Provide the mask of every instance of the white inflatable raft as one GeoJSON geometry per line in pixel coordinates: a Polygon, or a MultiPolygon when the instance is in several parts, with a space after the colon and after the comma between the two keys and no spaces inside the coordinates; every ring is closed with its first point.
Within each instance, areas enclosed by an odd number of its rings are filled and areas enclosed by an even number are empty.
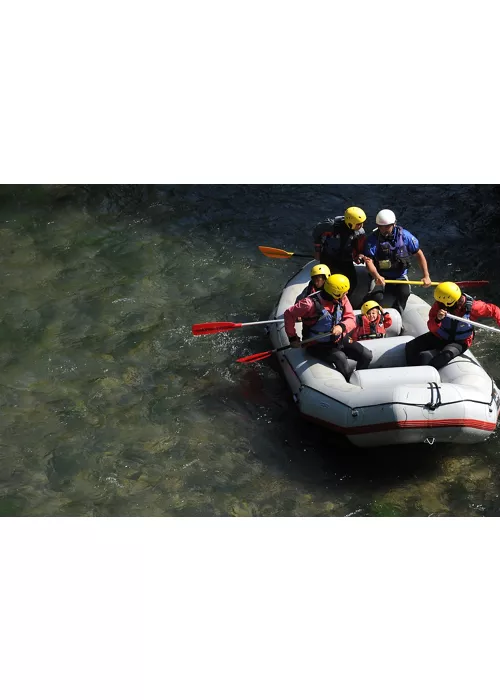
{"type": "MultiPolygon", "coordinates": [[[[344,435],[358,447],[427,442],[477,443],[485,440],[495,431],[500,407],[500,396],[497,386],[469,351],[455,359],[439,371],[430,366],[410,367],[405,366],[404,345],[413,338],[427,332],[427,321],[430,305],[412,293],[402,317],[397,310],[388,308],[394,322],[384,339],[360,341],[374,353],[369,370],[353,371],[349,382],[336,370],[312,357],[305,349],[291,349],[277,353],[278,361],[303,417],[344,435]],[[404,326],[404,335],[399,334],[404,326]]],[[[274,320],[282,317],[285,310],[292,305],[309,280],[312,260],[287,283],[271,316],[274,320]]],[[[270,324],[269,333],[274,349],[289,344],[283,324],[270,324]]],[[[361,265],[358,269],[359,288],[355,295],[361,299],[369,287],[365,267],[361,265]]],[[[301,336],[302,324],[296,323],[296,331],[301,336]]]]}

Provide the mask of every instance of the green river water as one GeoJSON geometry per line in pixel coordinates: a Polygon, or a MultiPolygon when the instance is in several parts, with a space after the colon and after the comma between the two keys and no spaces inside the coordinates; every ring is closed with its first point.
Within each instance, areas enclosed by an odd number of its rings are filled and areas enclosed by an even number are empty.
{"type": "MultiPolygon", "coordinates": [[[[500,303],[498,262],[488,247],[500,205],[497,189],[489,186],[288,185],[248,186],[53,186],[0,186],[0,446],[0,514],[6,516],[455,516],[499,515],[498,432],[485,444],[358,450],[299,418],[285,383],[272,362],[238,366],[234,359],[270,347],[262,329],[193,338],[190,325],[206,321],[244,321],[266,319],[285,282],[302,262],[268,260],[258,252],[259,243],[297,251],[310,251],[310,229],[321,217],[341,214],[346,205],[357,204],[368,212],[370,229],[379,208],[394,208],[402,224],[419,238],[434,278],[472,279],[488,274],[491,282],[479,298],[500,303]]],[[[473,351],[498,383],[500,352],[495,334],[479,333],[473,351]]]]}

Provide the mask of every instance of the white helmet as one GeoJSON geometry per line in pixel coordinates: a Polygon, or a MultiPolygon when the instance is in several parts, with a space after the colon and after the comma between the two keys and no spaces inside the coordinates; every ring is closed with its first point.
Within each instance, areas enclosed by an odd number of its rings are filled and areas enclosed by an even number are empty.
{"type": "Polygon", "coordinates": [[[396,223],[396,217],[393,211],[386,209],[382,209],[384,210],[379,211],[376,217],[376,225],[391,225],[396,223]]]}

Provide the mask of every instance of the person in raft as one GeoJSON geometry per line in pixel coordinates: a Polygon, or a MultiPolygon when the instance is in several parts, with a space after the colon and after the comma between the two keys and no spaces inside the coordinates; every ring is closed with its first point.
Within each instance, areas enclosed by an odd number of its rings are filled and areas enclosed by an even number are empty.
{"type": "MultiPolygon", "coordinates": [[[[421,269],[423,287],[431,287],[431,280],[426,259],[417,238],[401,226],[396,223],[396,217],[393,211],[386,209],[378,212],[376,219],[377,227],[367,239],[364,248],[364,260],[367,270],[373,278],[375,286],[366,296],[365,300],[371,299],[381,304],[385,288],[385,280],[400,280],[407,279],[407,275],[411,262],[415,258],[421,269]]],[[[393,305],[400,313],[404,312],[410,293],[410,285],[406,284],[390,285],[390,292],[396,298],[393,305]]]]}
{"type": "Polygon", "coordinates": [[[456,357],[464,353],[472,344],[474,336],[474,327],[466,321],[474,321],[481,318],[493,318],[500,327],[500,308],[493,304],[474,299],[463,292],[458,285],[452,282],[442,282],[436,288],[434,294],[435,302],[430,310],[427,325],[430,331],[407,343],[405,347],[407,365],[430,365],[440,369],[456,357]],[[462,322],[447,317],[449,312],[464,319],[462,322]]]}
{"type": "Polygon", "coordinates": [[[362,313],[356,316],[356,325],[350,336],[352,342],[363,340],[368,340],[385,337],[386,333],[386,329],[392,325],[392,318],[388,312],[384,312],[381,306],[376,301],[370,300],[364,303],[361,308],[362,313]]]}
{"type": "Polygon", "coordinates": [[[347,358],[355,359],[357,363],[356,369],[367,369],[372,358],[372,352],[360,343],[350,343],[348,335],[355,327],[355,318],[351,304],[347,297],[349,289],[349,281],[345,275],[335,274],[328,277],[319,293],[305,298],[287,309],[284,313],[284,325],[292,348],[299,348],[301,340],[295,333],[295,323],[301,318],[303,326],[303,340],[308,339],[318,335],[331,332],[330,336],[322,338],[305,346],[308,353],[338,370],[348,382],[350,374],[347,358]]]}
{"type": "Polygon", "coordinates": [[[330,269],[325,264],[319,264],[312,267],[311,272],[311,280],[301,293],[296,297],[295,303],[297,303],[301,300],[310,295],[320,291],[323,287],[326,280],[330,275],[330,269]]]}
{"type": "Polygon", "coordinates": [[[363,224],[367,217],[365,213],[361,208],[352,206],[346,209],[343,215],[325,219],[315,226],[312,233],[315,259],[328,266],[332,273],[339,273],[348,277],[350,284],[350,290],[349,295],[351,296],[357,284],[357,276],[354,262],[361,263],[364,259],[362,254],[366,239],[363,224]]]}

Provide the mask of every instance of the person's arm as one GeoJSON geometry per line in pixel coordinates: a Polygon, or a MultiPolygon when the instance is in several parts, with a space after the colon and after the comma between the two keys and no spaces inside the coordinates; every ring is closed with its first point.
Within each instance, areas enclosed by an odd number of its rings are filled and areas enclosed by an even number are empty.
{"type": "Polygon", "coordinates": [[[392,319],[391,315],[387,312],[383,312],[383,324],[385,329],[391,327],[393,322],[392,319]]]}
{"type": "Polygon", "coordinates": [[[440,308],[439,303],[434,303],[430,310],[427,325],[428,328],[431,333],[436,334],[440,328],[441,322],[446,315],[447,314],[446,310],[440,308]]]}
{"type": "Polygon", "coordinates": [[[294,305],[285,310],[284,317],[285,331],[293,348],[294,347],[298,347],[300,340],[295,331],[295,323],[301,318],[306,318],[312,315],[312,311],[314,308],[314,304],[309,298],[305,298],[294,305]]]}
{"type": "Polygon", "coordinates": [[[328,232],[332,231],[333,229],[334,222],[330,220],[326,220],[317,224],[313,231],[312,236],[313,240],[314,252],[314,256],[316,260],[320,260],[320,257],[323,245],[323,235],[328,232]]]}
{"type": "Polygon", "coordinates": [[[352,256],[355,263],[359,264],[365,262],[365,257],[363,253],[367,238],[365,234],[357,232],[359,233],[353,238],[352,245],[352,256]]]}
{"type": "Polygon", "coordinates": [[[339,335],[344,336],[346,335],[356,327],[356,321],[353,309],[351,303],[347,297],[345,297],[342,302],[344,307],[342,318],[340,324],[334,327],[334,335],[337,336],[339,335]]]}
{"type": "Polygon", "coordinates": [[[414,255],[421,269],[423,277],[422,276],[423,287],[430,287],[432,283],[431,279],[429,275],[428,267],[426,259],[421,249],[419,249],[414,255]]]}
{"type": "Polygon", "coordinates": [[[375,284],[382,287],[385,283],[385,279],[380,275],[371,258],[365,257],[364,261],[368,271],[375,281],[375,284]]]}
{"type": "Polygon", "coordinates": [[[492,303],[487,303],[479,300],[475,300],[472,305],[471,313],[470,317],[472,321],[476,320],[479,318],[493,318],[500,328],[500,308],[492,303]]]}

